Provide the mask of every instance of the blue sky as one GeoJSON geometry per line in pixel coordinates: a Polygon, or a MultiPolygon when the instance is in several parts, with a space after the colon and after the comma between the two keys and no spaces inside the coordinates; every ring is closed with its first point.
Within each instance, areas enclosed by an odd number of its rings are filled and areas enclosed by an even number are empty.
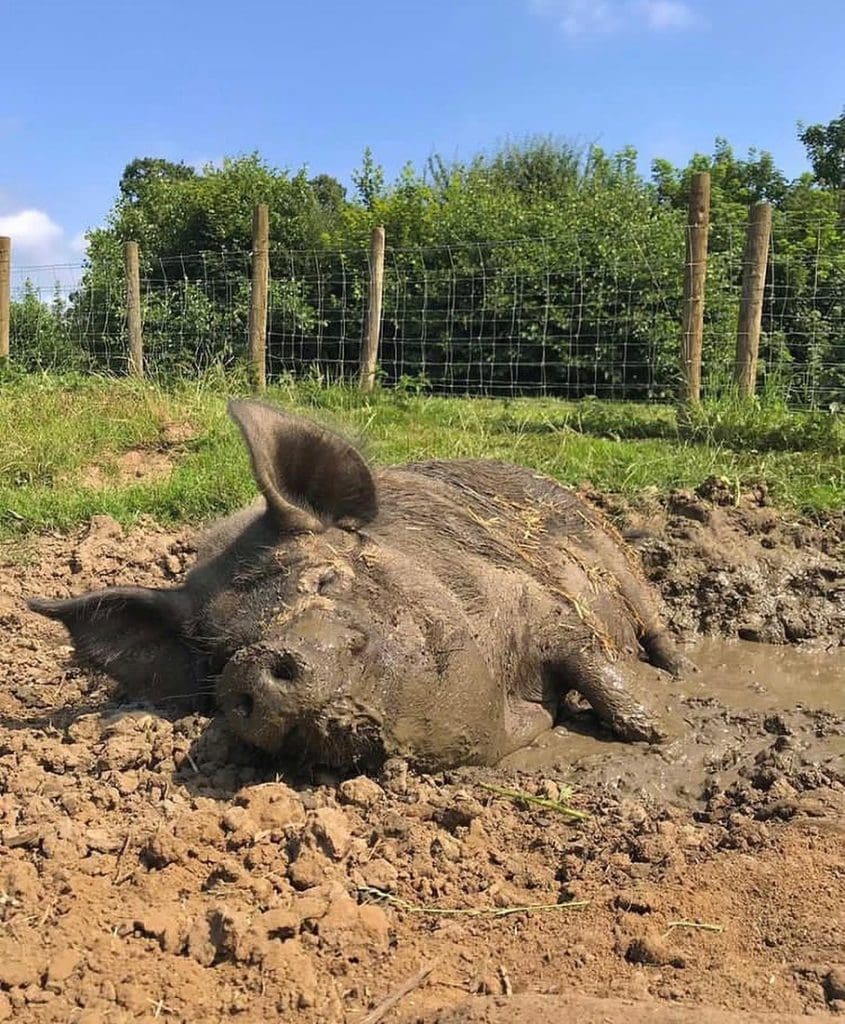
{"type": "Polygon", "coordinates": [[[769,150],[790,177],[805,169],[803,149],[796,139],[796,120],[828,121],[845,107],[845,0],[502,0],[371,0],[367,3],[275,0],[148,0],[144,3],[46,0],[2,3],[5,75],[0,98],[0,234],[13,234],[16,265],[80,260],[83,230],[105,221],[123,166],[136,156],[162,156],[196,164],[258,149],[274,165],[330,173],[346,182],[367,144],[392,177],[407,159],[419,165],[433,152],[463,158],[508,139],[541,132],[615,149],[630,143],[638,149],[644,170],[656,155],[684,164],[694,151],[710,151],[716,135],[723,135],[743,154],[750,145],[769,150]]]}

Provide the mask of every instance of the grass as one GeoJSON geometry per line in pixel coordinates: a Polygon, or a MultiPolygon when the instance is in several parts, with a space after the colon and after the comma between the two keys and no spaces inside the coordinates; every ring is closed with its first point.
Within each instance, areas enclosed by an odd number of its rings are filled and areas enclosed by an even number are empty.
{"type": "MultiPolygon", "coordinates": [[[[778,504],[814,514],[842,508],[845,503],[845,420],[833,412],[791,412],[775,401],[756,404],[725,400],[679,419],[672,407],[586,400],[577,403],[552,400],[464,400],[388,392],[366,398],[353,390],[304,382],[271,388],[267,398],[281,405],[323,418],[362,438],[374,461],[384,463],[436,457],[488,457],[518,461],[575,485],[585,480],[602,489],[632,494],[651,488],[693,487],[712,474],[726,477],[735,486],[765,480],[778,504]]],[[[167,387],[121,379],[29,375],[0,380],[0,540],[46,530],[66,530],[101,512],[128,524],[144,513],[163,523],[196,522],[239,508],[255,494],[245,451],[224,410],[227,396],[246,393],[241,379],[216,377],[167,387]],[[157,480],[122,481],[108,473],[120,453],[132,449],[162,449],[175,424],[193,435],[175,448],[173,473],[157,480]],[[95,483],[86,482],[86,469],[95,464],[104,469],[95,483]]]]}

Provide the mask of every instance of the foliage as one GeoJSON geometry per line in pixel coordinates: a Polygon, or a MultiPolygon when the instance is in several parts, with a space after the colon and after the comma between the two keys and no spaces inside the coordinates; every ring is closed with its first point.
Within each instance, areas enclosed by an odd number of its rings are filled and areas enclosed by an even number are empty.
{"type": "Polygon", "coordinates": [[[826,124],[800,125],[799,138],[804,145],[813,170],[814,179],[825,188],[841,190],[845,190],[845,107],[841,114],[826,124]]]}
{"type": "Polygon", "coordinates": [[[20,297],[12,301],[10,311],[10,335],[15,338],[15,363],[29,370],[43,370],[61,366],[66,369],[81,368],[85,363],[84,353],[75,345],[72,327],[72,313],[57,287],[50,304],[45,303],[31,281],[27,279],[24,283],[20,297]]]}
{"type": "Polygon", "coordinates": [[[125,369],[124,240],[138,240],[142,256],[143,308],[148,365],[159,374],[197,373],[215,365],[233,367],[245,351],[249,305],[249,267],[254,204],[265,201],[270,207],[271,282],[268,364],[272,375],[304,374],[314,365],[322,377],[347,380],[355,374],[366,319],[369,239],[373,225],[384,224],[388,241],[380,378],[386,384],[421,380],[429,390],[643,398],[669,398],[677,384],[686,210],[692,174],[705,168],[711,172],[712,194],[704,352],[706,391],[713,396],[730,391],[748,207],[761,199],[774,204],[774,237],[763,324],[761,383],[804,402],[845,400],[845,224],[830,162],[841,158],[841,119],[801,130],[815,173],[789,182],[765,151],[739,157],[725,140],[717,139],[712,155],[696,154],[684,168],[655,160],[649,182],[639,174],[634,150],[610,154],[595,146],[583,150],[547,137],[514,142],[460,163],[433,156],[421,172],[408,165],[391,184],[369,148],[353,178],[352,196],[330,175],[275,169],[254,153],[198,169],[156,158],[136,159],[125,169],[108,223],[89,233],[89,259],[81,285],[67,308],[50,311],[50,327],[26,295],[15,322],[15,343],[32,365],[91,365],[114,371],[125,369]]]}

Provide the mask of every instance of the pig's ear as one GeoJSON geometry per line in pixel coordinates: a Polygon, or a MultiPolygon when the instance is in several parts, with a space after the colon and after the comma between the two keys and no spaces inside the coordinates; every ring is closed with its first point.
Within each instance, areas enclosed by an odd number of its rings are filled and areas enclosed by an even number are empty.
{"type": "Polygon", "coordinates": [[[316,423],[284,414],[260,402],[240,400],[229,402],[229,412],[241,430],[250,453],[254,477],[281,532],[320,532],[328,524],[353,526],[373,521],[378,511],[376,489],[372,474],[360,453],[348,441],[316,423]]]}
{"type": "Polygon", "coordinates": [[[190,650],[182,638],[186,618],[184,600],[180,592],[131,587],[115,587],[64,600],[31,599],[28,603],[31,610],[63,623],[70,633],[80,660],[110,675],[131,695],[153,699],[185,693],[194,685],[193,661],[190,650]]]}

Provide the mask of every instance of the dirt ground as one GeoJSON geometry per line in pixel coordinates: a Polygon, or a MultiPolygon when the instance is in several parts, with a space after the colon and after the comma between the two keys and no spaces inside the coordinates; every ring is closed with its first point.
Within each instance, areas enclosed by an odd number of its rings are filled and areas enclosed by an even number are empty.
{"type": "Polygon", "coordinates": [[[845,1012],[845,726],[839,648],[845,640],[845,519],[814,526],[771,509],[762,489],[740,497],[715,480],[698,493],[646,496],[634,506],[593,494],[636,545],[680,639],[703,635],[759,641],[736,647],[687,687],[665,692],[683,727],[666,749],[625,747],[591,731],[588,715],[555,731],[554,742],[505,767],[422,776],[389,761],[381,777],[283,779],[201,716],[175,718],[164,709],[128,708],[111,703],[108,682],[75,666],[62,629],[24,610],[27,595],[65,596],[98,586],[125,583],[167,585],[179,579],[194,556],[189,533],[169,535],[148,524],[128,534],[103,517],[73,537],[45,537],[0,565],[0,839],[0,1020],[51,1022],[204,1021],[398,1022],[669,1021],[787,1020],[786,1014],[828,1017],[845,1012]],[[554,800],[573,785],[572,805],[591,816],[579,822],[540,805],[518,802],[488,787],[507,787],[554,800]],[[775,692],[766,681],[774,650],[761,644],[814,643],[814,652],[791,652],[775,692]],[[750,681],[742,677],[743,658],[756,665],[750,681]]]}

